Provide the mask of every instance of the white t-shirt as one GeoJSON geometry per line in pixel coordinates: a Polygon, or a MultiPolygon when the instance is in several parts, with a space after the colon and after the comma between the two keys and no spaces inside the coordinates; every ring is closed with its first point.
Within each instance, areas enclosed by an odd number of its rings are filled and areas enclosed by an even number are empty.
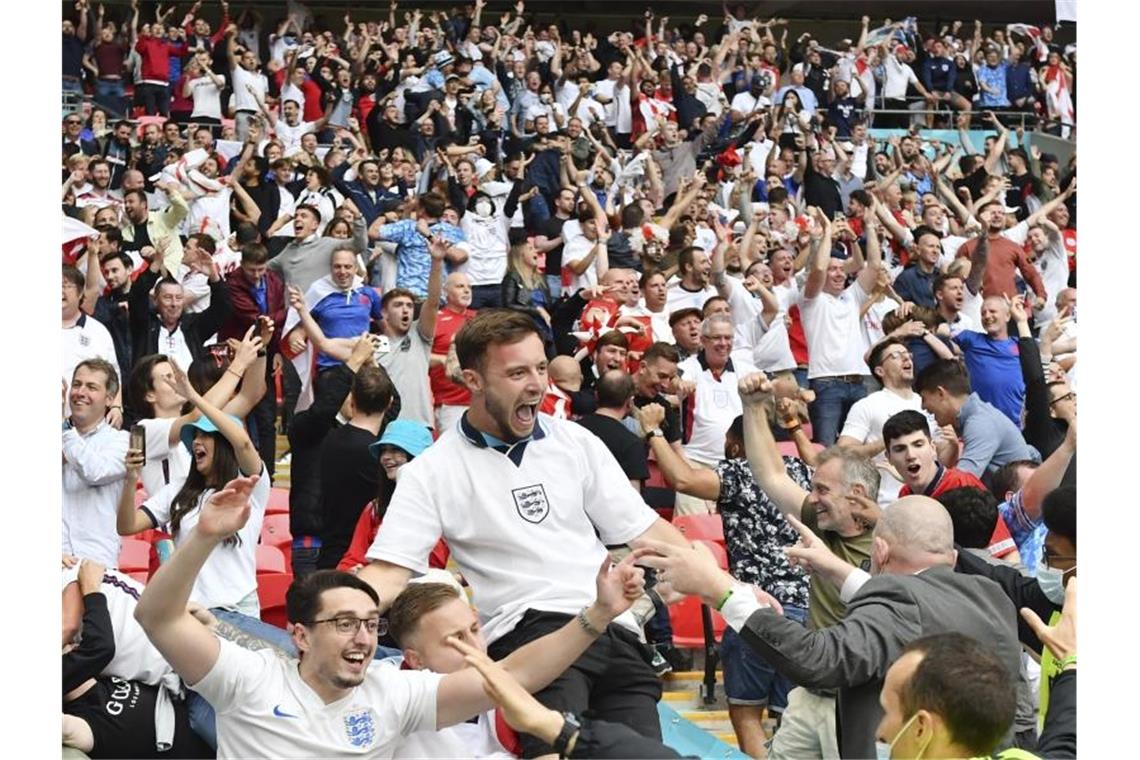
{"type": "Polygon", "coordinates": [[[208,76],[204,76],[191,80],[193,107],[191,118],[207,117],[221,120],[222,116],[221,112],[220,97],[222,89],[217,86],[212,78],[208,76]]]}
{"type": "Polygon", "coordinates": [[[795,369],[797,365],[791,350],[786,326],[782,313],[775,316],[769,326],[762,319],[763,303],[751,294],[738,279],[729,277],[728,281],[731,291],[728,300],[735,325],[734,350],[747,350],[750,363],[760,370],[771,372],[795,369]]]}
{"type": "MultiPolygon", "coordinates": [[[[233,607],[251,593],[256,592],[256,550],[268,501],[271,481],[263,464],[250,498],[251,514],[245,526],[238,532],[239,542],[235,545],[222,544],[214,549],[196,579],[189,599],[206,607],[233,607]]],[[[172,502],[183,484],[173,482],[150,496],[140,507],[148,511],[158,527],[169,523],[173,506],[172,502]]],[[[216,489],[208,488],[200,494],[194,507],[181,518],[179,531],[173,535],[176,546],[181,544],[197,524],[202,504],[216,489]]]]}
{"type": "Polygon", "coordinates": [[[858,312],[867,299],[867,294],[856,280],[837,297],[821,291],[813,298],[804,297],[801,304],[801,316],[805,337],[809,350],[809,379],[832,376],[870,374],[862,356],[869,347],[858,312]]]}
{"type": "MultiPolygon", "coordinates": [[[[927,417],[932,437],[937,434],[938,426],[932,417],[922,409],[921,395],[914,393],[905,398],[890,390],[882,389],[859,400],[851,407],[840,435],[853,438],[863,444],[882,440],[882,429],[885,422],[896,413],[907,410],[917,411],[927,417]]],[[[902,483],[892,475],[884,452],[880,452],[873,460],[880,472],[881,478],[878,499],[880,506],[887,506],[897,500],[902,483]]]]}
{"type": "Polygon", "coordinates": [[[141,471],[140,478],[148,495],[155,495],[165,486],[172,483],[180,484],[184,482],[191,465],[191,457],[185,446],[179,441],[172,446],[169,442],[170,429],[175,421],[174,418],[153,418],[138,420],[146,432],[146,461],[141,471]]]}
{"type": "MultiPolygon", "coordinates": [[[[282,216],[287,216],[292,217],[296,211],[297,201],[289,190],[278,185],[279,196],[280,200],[279,202],[278,219],[282,216]]],[[[285,237],[290,238],[294,237],[294,232],[292,222],[286,222],[274,233],[273,237],[285,237]]]]}
{"type": "Polygon", "coordinates": [[[747,115],[756,110],[770,106],[771,102],[768,98],[762,95],[757,98],[752,95],[750,91],[746,90],[736,94],[733,99],[730,105],[731,110],[747,115]]]}
{"type": "Polygon", "coordinates": [[[435,729],[437,694],[442,675],[427,671],[402,670],[387,661],[370,663],[363,682],[342,699],[327,705],[300,677],[297,659],[280,657],[273,649],[251,651],[221,639],[218,659],[208,674],[191,687],[214,707],[217,717],[218,758],[272,757],[277,758],[346,757],[393,758],[402,738],[417,731],[435,729]]]}
{"type": "Polygon", "coordinates": [[[679,364],[678,368],[684,380],[696,382],[696,391],[685,400],[686,408],[692,408],[692,427],[689,441],[684,446],[685,453],[690,459],[713,467],[724,458],[725,434],[735,418],[742,414],[743,407],[737,388],[738,380],[756,371],[755,367],[737,362],[736,357],[732,357],[719,379],[714,378],[711,369],[706,369],[701,362],[702,356],[698,354],[690,357],[679,364]]]}
{"type": "MultiPolygon", "coordinates": [[[[470,585],[488,643],[511,631],[528,608],[572,614],[594,601],[596,574],[609,545],[625,544],[643,533],[657,520],[657,514],[646,505],[602,441],[576,423],[538,415],[532,439],[514,444],[507,455],[487,446],[481,434],[461,422],[403,468],[382,528],[367,553],[368,558],[386,561],[422,573],[427,570],[427,557],[440,537],[445,539],[459,568],[470,585]]],[[[615,621],[635,632],[639,628],[628,612],[615,621]]]]}
{"type": "Polygon", "coordinates": [[[630,100],[630,90],[627,84],[618,88],[616,80],[604,79],[596,83],[596,93],[612,100],[604,105],[605,113],[605,122],[607,126],[614,127],[616,132],[622,134],[632,133],[632,108],[630,100]]]}
{"type": "Polygon", "coordinates": [[[407,736],[397,749],[395,757],[447,760],[460,757],[481,758],[514,758],[499,739],[496,729],[495,709],[478,715],[474,722],[464,722],[439,730],[422,730],[407,736]]]}
{"type": "Polygon", "coordinates": [[[279,118],[274,127],[274,133],[283,146],[283,155],[289,156],[294,152],[299,151],[301,147],[301,136],[314,131],[314,122],[301,121],[295,126],[288,125],[284,118],[279,118]]]}
{"type": "Polygon", "coordinates": [[[894,54],[889,54],[884,57],[884,71],[885,75],[882,95],[886,99],[905,99],[908,83],[917,83],[917,77],[914,71],[909,65],[899,62],[894,54]]]}
{"type": "MultiPolygon", "coordinates": [[[[509,245],[509,232],[510,222],[501,211],[487,218],[480,218],[472,211],[464,215],[461,224],[469,254],[464,270],[468,275],[472,286],[481,285],[497,285],[502,282],[506,274],[509,245]]],[[[495,202],[500,211],[504,202],[500,199],[495,202]]]]}
{"type": "Polygon", "coordinates": [[[233,83],[233,96],[235,111],[259,111],[257,100],[247,91],[247,85],[252,85],[258,92],[260,98],[264,99],[269,86],[266,77],[261,73],[248,71],[239,65],[232,70],[233,83]]]}
{"type": "MultiPolygon", "coordinates": [[[[591,241],[583,235],[579,235],[571,239],[566,238],[564,229],[564,243],[562,261],[563,268],[568,269],[570,264],[586,258],[594,246],[596,241],[591,241]]],[[[568,293],[574,293],[581,289],[595,287],[598,283],[597,267],[598,263],[597,255],[581,275],[572,273],[568,293]]]]}
{"type": "Polygon", "coordinates": [[[709,285],[698,291],[692,291],[682,286],[681,280],[675,279],[668,285],[665,312],[671,314],[676,311],[687,308],[693,308],[702,309],[705,303],[711,298],[717,295],[716,287],[709,285]]]}
{"type": "Polygon", "coordinates": [[[1038,256],[1034,265],[1040,274],[1046,293],[1046,307],[1035,314],[1038,324],[1043,326],[1054,319],[1057,313],[1056,304],[1057,295],[1068,286],[1069,271],[1067,257],[1061,237],[1051,238],[1048,247],[1038,256]]]}

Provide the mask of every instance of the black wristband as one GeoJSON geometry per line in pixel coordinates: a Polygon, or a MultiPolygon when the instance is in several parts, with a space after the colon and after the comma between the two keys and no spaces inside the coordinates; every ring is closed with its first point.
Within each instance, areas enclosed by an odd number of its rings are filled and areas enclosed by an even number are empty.
{"type": "Polygon", "coordinates": [[[256,356],[260,358],[263,357],[267,356],[267,349],[262,349],[258,350],[256,356]]]}
{"type": "Polygon", "coordinates": [[[563,713],[564,723],[560,732],[552,744],[552,747],[560,757],[567,757],[566,751],[571,738],[580,731],[581,725],[579,720],[573,713],[567,712],[563,713]]]}

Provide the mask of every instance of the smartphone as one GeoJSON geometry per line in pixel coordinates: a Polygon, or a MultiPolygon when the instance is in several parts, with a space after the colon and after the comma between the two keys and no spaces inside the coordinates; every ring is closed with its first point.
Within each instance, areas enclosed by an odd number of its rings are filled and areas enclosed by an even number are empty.
{"type": "Polygon", "coordinates": [[[130,427],[129,438],[129,448],[133,450],[138,450],[142,452],[144,462],[146,457],[146,430],[144,426],[140,424],[136,424],[130,427]]]}

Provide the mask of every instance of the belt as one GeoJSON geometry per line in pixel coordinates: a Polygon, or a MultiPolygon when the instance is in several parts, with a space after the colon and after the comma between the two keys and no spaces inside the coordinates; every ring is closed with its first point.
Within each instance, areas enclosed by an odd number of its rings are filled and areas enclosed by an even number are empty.
{"type": "Polygon", "coordinates": [[[829,380],[855,384],[856,383],[862,384],[864,380],[864,375],[853,374],[851,375],[841,375],[817,377],[812,379],[819,380],[829,380]]]}

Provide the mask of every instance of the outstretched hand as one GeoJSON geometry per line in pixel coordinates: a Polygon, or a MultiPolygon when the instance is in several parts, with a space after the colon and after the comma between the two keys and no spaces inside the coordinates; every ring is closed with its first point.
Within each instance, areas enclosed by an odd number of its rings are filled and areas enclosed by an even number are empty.
{"type": "Polygon", "coordinates": [[[232,480],[221,490],[216,492],[207,499],[202,506],[196,530],[207,537],[220,540],[236,533],[244,527],[251,513],[250,498],[252,491],[260,476],[256,475],[246,477],[240,476],[232,480]]]}
{"type": "Polygon", "coordinates": [[[597,599],[596,605],[613,618],[628,610],[632,603],[645,592],[644,570],[635,566],[635,561],[642,555],[634,550],[615,566],[607,555],[600,568],[596,580],[597,599]]]}
{"type": "Polygon", "coordinates": [[[1041,641],[1058,661],[1076,655],[1077,611],[1077,580],[1074,576],[1065,586],[1065,596],[1061,618],[1054,627],[1048,625],[1030,608],[1021,608],[1020,613],[1022,617],[1041,641]]]}

